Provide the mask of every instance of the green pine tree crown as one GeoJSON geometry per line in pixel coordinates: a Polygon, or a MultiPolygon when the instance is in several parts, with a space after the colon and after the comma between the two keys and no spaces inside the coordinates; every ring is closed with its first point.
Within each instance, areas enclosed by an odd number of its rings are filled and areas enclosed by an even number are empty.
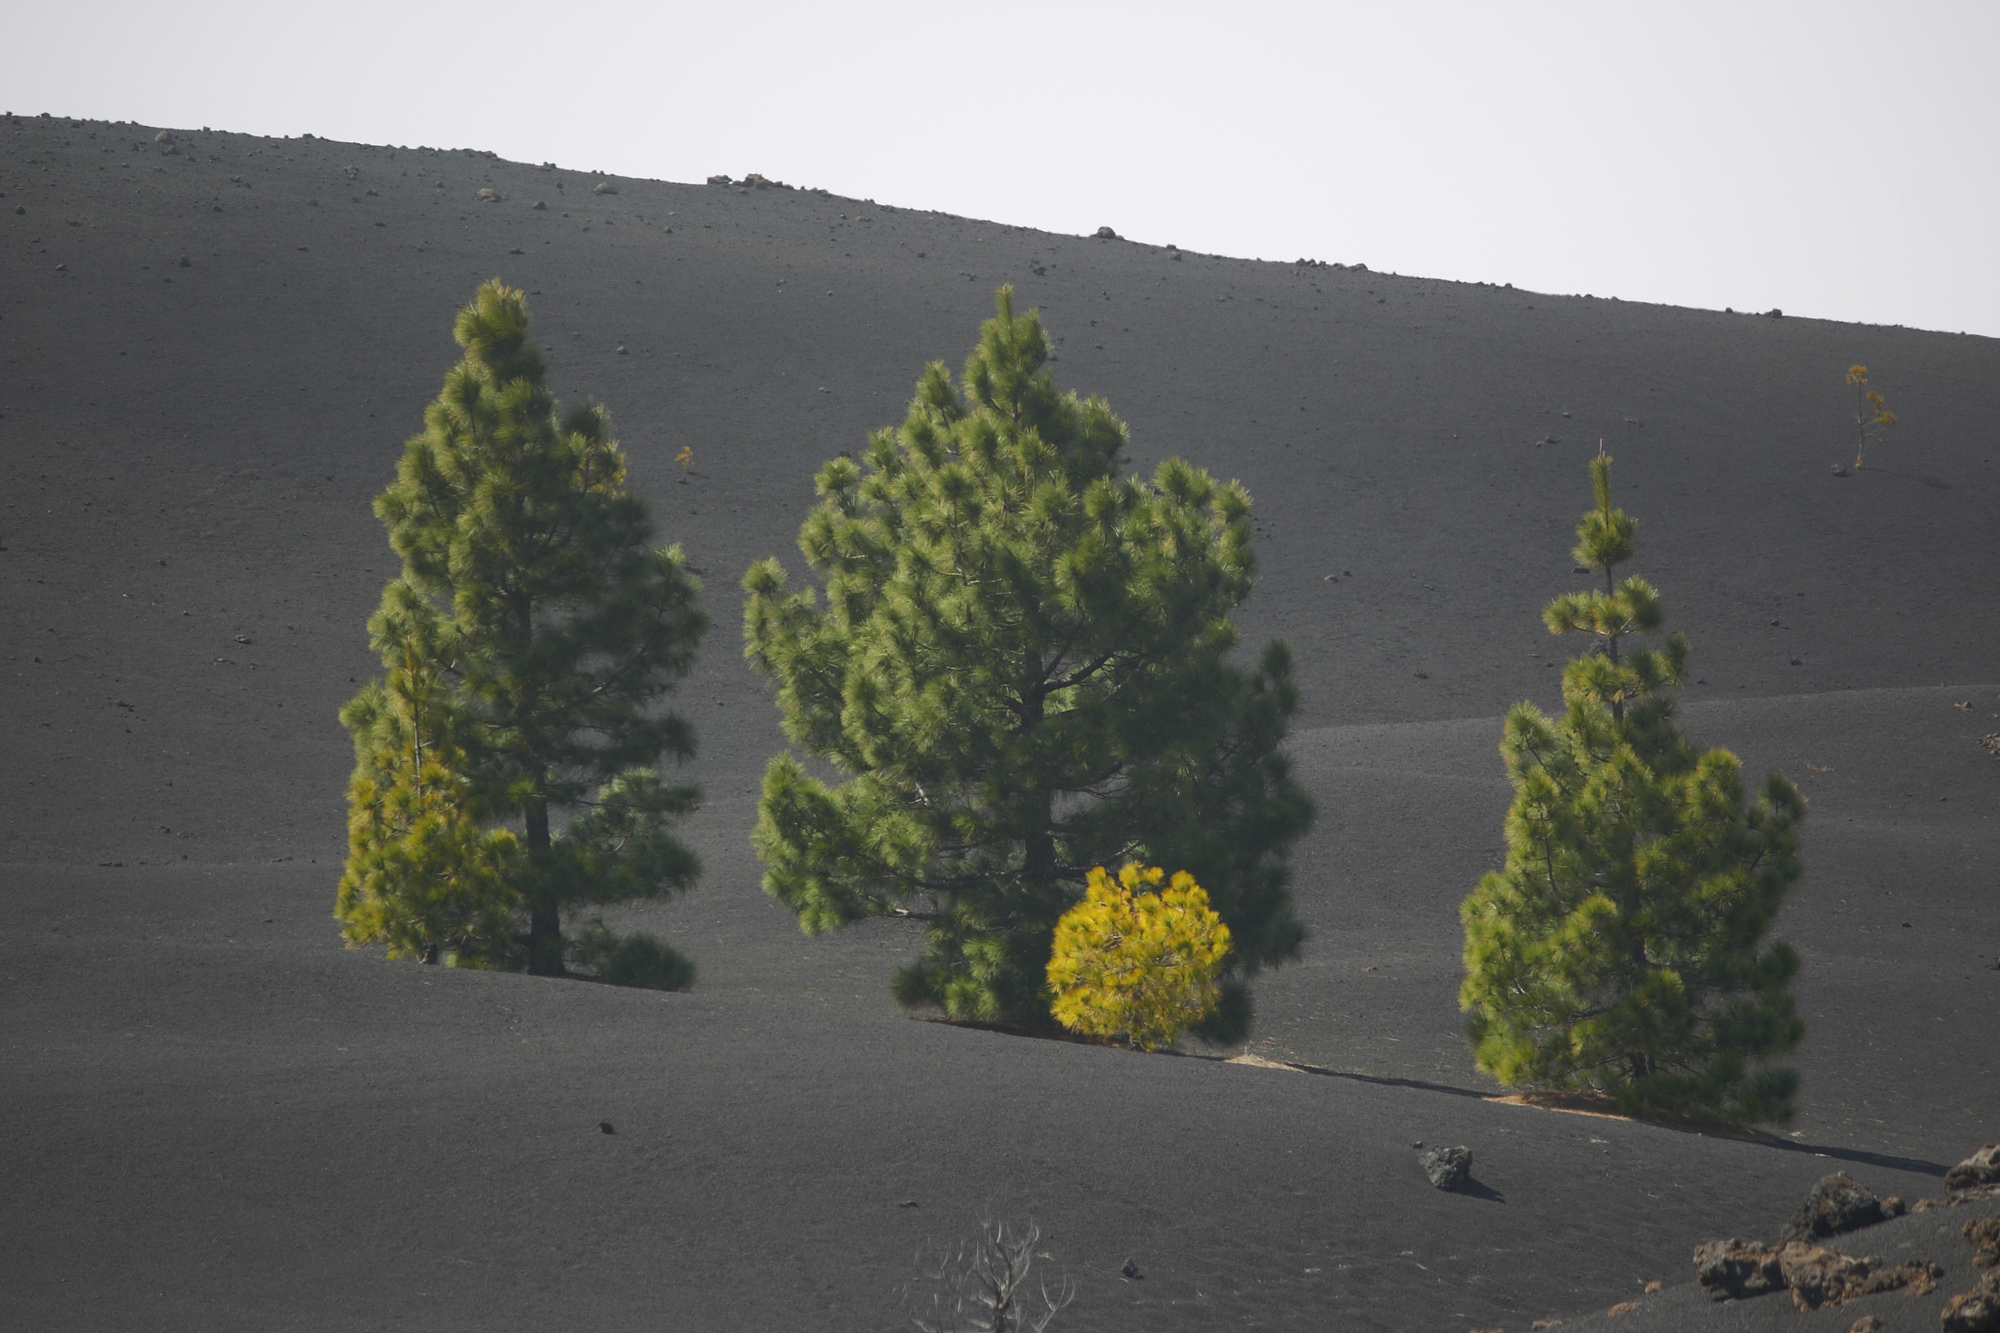
{"type": "Polygon", "coordinates": [[[1764,939],[1800,868],[1797,828],[1806,808],[1794,785],[1774,772],[1755,802],[1744,798],[1739,761],[1725,749],[1698,753],[1680,732],[1676,692],[1685,672],[1687,645],[1677,633],[1660,648],[1635,647],[1627,639],[1658,630],[1665,619],[1657,593],[1641,579],[1615,574],[1635,552],[1636,523],[1610,503],[1610,459],[1601,452],[1590,466],[1596,503],[1579,524],[1575,559],[1603,574],[1605,587],[1556,597],[1543,614],[1551,633],[1588,633],[1594,641],[1563,672],[1565,714],[1552,719],[1527,702],[1508,713],[1501,747],[1516,794],[1506,822],[1508,849],[1503,869],[1488,873],[1462,906],[1467,974],[1460,996],[1479,1066],[1506,1085],[1607,1093],[1627,1108],[1735,1121],[1789,1119],[1797,1075],[1765,1062],[1795,1047],[1804,1031],[1787,988],[1799,965],[1795,951],[1764,939]]]}
{"type": "Polygon", "coordinates": [[[1251,590],[1249,495],[1175,459],[1145,481],[1124,472],[1127,430],[1103,401],[1057,390],[1045,367],[1051,349],[1037,311],[1017,316],[1004,287],[957,384],[940,362],[926,368],[901,427],[875,432],[862,459],[834,458],[818,474],[821,501],[802,526],[799,547],[825,587],[792,593],[777,559],[762,560],[746,573],[745,653],[774,683],[787,735],[838,770],[840,781],[825,783],[789,754],[768,766],[755,837],[768,891],[792,907],[809,934],[880,914],[915,914],[927,920],[928,947],[893,983],[901,1000],[966,1018],[1047,1024],[1046,968],[1055,921],[1078,896],[1091,866],[1141,859],[1195,873],[1238,940],[1222,1027],[1249,1021],[1242,976],[1295,955],[1304,933],[1290,910],[1284,849],[1310,824],[1311,808],[1277,749],[1297,700],[1284,645],[1273,642],[1249,672],[1227,661],[1239,638],[1229,615],[1251,590]]]}

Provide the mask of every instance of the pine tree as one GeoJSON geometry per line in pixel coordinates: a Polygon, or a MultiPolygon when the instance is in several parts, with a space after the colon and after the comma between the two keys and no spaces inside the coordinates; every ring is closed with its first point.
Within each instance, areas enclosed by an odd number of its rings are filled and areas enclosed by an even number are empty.
{"type": "MultiPolygon", "coordinates": [[[[563,971],[562,907],[651,896],[691,885],[699,865],[667,828],[699,798],[697,788],[663,782],[654,767],[662,758],[691,759],[696,739],[688,722],[662,705],[689,667],[707,620],[697,601],[699,588],[677,547],[655,548],[646,506],[625,487],[625,464],[603,408],[590,403],[560,416],[541,350],[530,340],[524,296],[495,279],[458,313],[454,333],[465,350],[375,507],[404,566],[370,627],[376,648],[393,672],[403,662],[437,685],[430,707],[455,744],[454,797],[471,817],[519,819],[520,847],[504,874],[517,911],[526,913],[525,961],[532,972],[563,971]]],[[[394,692],[371,686],[344,713],[361,741],[389,724],[383,702],[394,692]]]]}
{"type": "Polygon", "coordinates": [[[1286,850],[1313,818],[1279,748],[1297,701],[1286,646],[1273,640],[1250,671],[1229,662],[1239,637],[1229,617],[1252,588],[1248,493],[1175,459],[1145,482],[1122,470],[1128,431],[1102,400],[1057,391],[1045,368],[1050,346],[1036,311],[1017,318],[1004,287],[956,386],[941,362],[927,367],[901,428],[876,431],[861,462],[838,456],[818,473],[823,500],[803,524],[799,546],[826,589],[787,594],[782,565],[768,558],[746,573],[746,656],[774,681],[788,736],[843,777],[828,785],[788,753],[769,762],[755,835],[767,890],[792,908],[809,934],[880,914],[917,915],[928,924],[924,954],[893,979],[899,1000],[959,1017],[1048,1025],[1046,974],[1054,926],[1095,866],[1137,860],[1186,868],[1202,882],[1236,942],[1222,1004],[1204,1033],[1226,1040],[1249,1025],[1248,975],[1296,955],[1304,933],[1290,907],[1286,850]]]}
{"type": "Polygon", "coordinates": [[[1794,1048],[1804,1031],[1787,988],[1799,965],[1793,949],[1763,940],[1800,868],[1797,827],[1806,810],[1796,787],[1774,772],[1756,802],[1745,801],[1738,758],[1723,749],[1697,754],[1677,725],[1677,691],[1686,671],[1687,643],[1676,633],[1660,649],[1627,646],[1630,637],[1659,630],[1664,618],[1658,593],[1642,579],[1614,573],[1634,553],[1635,521],[1610,504],[1610,459],[1601,452],[1590,466],[1596,503],[1579,524],[1575,560],[1604,574],[1604,588],[1559,595],[1543,613],[1551,633],[1587,633],[1595,642],[1563,672],[1565,715],[1553,720],[1525,701],[1508,713],[1501,747],[1516,794],[1506,822],[1508,849],[1503,869],[1486,875],[1462,906],[1467,974],[1460,995],[1479,1066],[1506,1084],[1609,1093],[1624,1107],[1738,1121],[1789,1120],[1798,1083],[1793,1070],[1759,1064],[1794,1048]]]}

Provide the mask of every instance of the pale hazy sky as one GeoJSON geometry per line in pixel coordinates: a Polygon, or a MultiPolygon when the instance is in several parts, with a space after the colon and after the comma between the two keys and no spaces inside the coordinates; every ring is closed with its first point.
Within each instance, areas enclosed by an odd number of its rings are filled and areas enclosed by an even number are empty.
{"type": "Polygon", "coordinates": [[[983,4],[538,3],[117,3],[9,4],[0,51],[0,109],[382,143],[490,149],[509,158],[683,181],[750,172],[859,197],[1076,234],[1107,224],[1136,239],[1246,257],[1364,262],[1378,270],[1702,306],[2000,334],[2000,1],[1829,3],[1144,4],[991,0],[983,4]]]}

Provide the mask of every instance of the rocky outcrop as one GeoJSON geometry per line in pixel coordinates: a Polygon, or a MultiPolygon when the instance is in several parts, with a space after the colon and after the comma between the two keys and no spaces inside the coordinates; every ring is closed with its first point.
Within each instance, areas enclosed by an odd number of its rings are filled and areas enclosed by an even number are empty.
{"type": "Polygon", "coordinates": [[[1795,1306],[1802,1311],[1819,1309],[1880,1292],[1903,1288],[1915,1296],[1932,1291],[1943,1270],[1926,1258],[1889,1266],[1876,1256],[1856,1256],[1834,1249],[1794,1241],[1773,1250],[1755,1242],[1732,1239],[1705,1243],[1693,1254],[1698,1282],[1714,1300],[1745,1299],[1780,1289],[1790,1289],[1795,1306]]]}
{"type": "Polygon", "coordinates": [[[1955,1295],[1942,1311],[1940,1319],[1941,1333],[2000,1333],[2000,1268],[1989,1268],[1972,1290],[1955,1295]]]}
{"type": "Polygon", "coordinates": [[[1965,1224],[1963,1234],[1974,1249],[1973,1262],[1976,1267],[1989,1268],[2000,1265],[2000,1214],[1976,1219],[1965,1224]]]}
{"type": "Polygon", "coordinates": [[[1815,1186],[1804,1203],[1781,1233],[1781,1242],[1810,1242],[1877,1224],[1904,1211],[1902,1200],[1893,1196],[1885,1200],[1842,1172],[1823,1177],[1815,1186]]]}
{"type": "Polygon", "coordinates": [[[1984,1186],[2000,1185],[2000,1143],[1986,1145],[1950,1169],[1945,1176],[1945,1187],[1952,1192],[1968,1191],[1984,1186]]]}
{"type": "Polygon", "coordinates": [[[1933,1261],[1921,1259],[1890,1266],[1875,1256],[1859,1257],[1834,1249],[1793,1242],[1779,1252],[1779,1265],[1796,1307],[1801,1311],[1812,1311],[1883,1291],[1906,1289],[1910,1295],[1924,1295],[1933,1289],[1943,1270],[1933,1261]]]}
{"type": "Polygon", "coordinates": [[[1693,1255],[1697,1279],[1704,1292],[1716,1300],[1744,1299],[1784,1288],[1785,1284],[1777,1252],[1757,1243],[1733,1238],[1708,1242],[1696,1249],[1693,1255]]]}

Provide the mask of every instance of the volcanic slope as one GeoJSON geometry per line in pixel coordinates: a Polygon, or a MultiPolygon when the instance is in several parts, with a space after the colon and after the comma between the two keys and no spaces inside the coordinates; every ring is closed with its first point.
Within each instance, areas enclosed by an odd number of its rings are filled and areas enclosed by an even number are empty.
{"type": "MultiPolygon", "coordinates": [[[[1883,1193],[1937,1194],[1944,1166],[1999,1135],[1999,761],[1976,742],[2000,729],[1993,572],[2000,564],[2000,343],[1975,337],[1676,308],[1174,251],[1163,242],[1065,237],[795,189],[670,184],[504,162],[491,156],[13,116],[0,123],[0,538],[8,702],[0,738],[0,864],[15,925],[0,948],[9,1152],[0,1323],[29,1327],[894,1327],[929,1255],[990,1219],[1034,1220],[1077,1297],[1053,1328],[1509,1328],[1634,1298],[1649,1278],[1685,1285],[1694,1244],[1727,1233],[1769,1237],[1821,1173],[1844,1168],[1883,1193]],[[1003,281],[1058,337],[1057,382],[1105,398],[1131,424],[1135,467],[1177,454],[1251,489],[1261,569],[1243,636],[1291,641],[1304,702],[1292,749],[1321,817],[1296,857],[1306,957],[1260,981],[1253,1055],[1318,1072],[1122,1052],[910,1021],[886,995],[887,969],[916,945],[890,923],[811,941],[761,892],[747,840],[762,763],[783,743],[767,688],[739,658],[737,577],[766,553],[803,573],[794,542],[819,463],[896,419],[926,361],[960,362],[1003,281]],[[369,507],[450,364],[452,310],[492,275],[525,288],[563,396],[605,401],[662,530],[704,575],[717,628],[679,699],[700,728],[702,886],[674,906],[632,913],[696,957],[701,983],[675,996],[417,966],[341,949],[330,915],[351,753],[334,711],[375,669],[363,625],[394,562],[369,507]],[[1500,714],[1521,697],[1554,707],[1561,653],[1538,608],[1579,581],[1567,556],[1598,440],[1617,458],[1617,500],[1641,521],[1637,561],[1694,645],[1690,732],[1797,779],[1810,800],[1805,878],[1778,926],[1801,950],[1803,1108],[1793,1134],[1733,1141],[1493,1102],[1460,1036],[1457,902],[1501,853],[1500,714]],[[1843,371],[1863,362],[1902,420],[1856,473],[1843,371]],[[1470,1144],[1477,1189],[1438,1194],[1415,1166],[1415,1142],[1470,1144]]],[[[1934,1322],[1953,1281],[1905,1308],[1934,1322]]]]}

